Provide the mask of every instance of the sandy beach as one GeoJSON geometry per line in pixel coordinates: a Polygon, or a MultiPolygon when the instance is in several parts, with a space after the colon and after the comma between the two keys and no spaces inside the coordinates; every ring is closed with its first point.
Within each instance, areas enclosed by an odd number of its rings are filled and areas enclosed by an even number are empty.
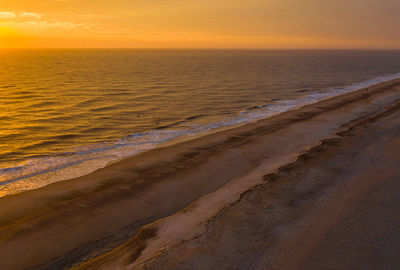
{"type": "Polygon", "coordinates": [[[0,198],[0,269],[260,269],[400,269],[400,166],[400,80],[394,80],[316,103],[253,123],[175,144],[157,148],[118,162],[85,176],[48,185],[42,188],[0,198]]]}

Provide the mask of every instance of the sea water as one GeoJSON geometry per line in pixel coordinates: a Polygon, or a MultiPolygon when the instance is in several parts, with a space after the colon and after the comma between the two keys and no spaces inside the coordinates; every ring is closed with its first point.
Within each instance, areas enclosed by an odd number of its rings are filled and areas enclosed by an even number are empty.
{"type": "Polygon", "coordinates": [[[156,147],[160,144],[178,138],[192,136],[211,132],[217,128],[233,126],[265,118],[307,104],[336,95],[400,77],[400,51],[291,51],[269,50],[17,50],[13,51],[0,51],[0,196],[40,187],[54,182],[84,175],[103,167],[109,163],[156,147]]]}

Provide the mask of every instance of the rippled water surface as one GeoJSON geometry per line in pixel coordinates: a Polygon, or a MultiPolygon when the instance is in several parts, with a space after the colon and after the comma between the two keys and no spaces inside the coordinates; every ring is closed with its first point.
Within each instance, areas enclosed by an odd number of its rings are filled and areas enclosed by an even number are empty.
{"type": "Polygon", "coordinates": [[[338,93],[378,82],[400,77],[400,51],[238,51],[128,50],[38,50],[34,51],[0,51],[0,196],[22,190],[39,187],[52,182],[85,174],[104,166],[110,161],[153,148],[159,143],[181,136],[188,136],[211,130],[217,127],[243,123],[264,117],[338,93]]]}

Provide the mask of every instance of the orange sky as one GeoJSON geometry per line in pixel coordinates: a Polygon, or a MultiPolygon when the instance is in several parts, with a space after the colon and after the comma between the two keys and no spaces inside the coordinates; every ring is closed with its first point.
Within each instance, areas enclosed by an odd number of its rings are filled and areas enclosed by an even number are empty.
{"type": "Polygon", "coordinates": [[[400,49],[400,4],[399,0],[236,0],[83,0],[0,0],[0,48],[273,48],[294,49],[319,48],[400,49]]]}

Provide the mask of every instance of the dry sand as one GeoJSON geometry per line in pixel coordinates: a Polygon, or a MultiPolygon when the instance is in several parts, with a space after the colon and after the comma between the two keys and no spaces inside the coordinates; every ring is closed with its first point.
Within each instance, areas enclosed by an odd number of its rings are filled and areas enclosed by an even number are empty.
{"type": "Polygon", "coordinates": [[[40,189],[21,193],[0,199],[0,269],[61,269],[75,267],[81,269],[400,269],[400,133],[400,81],[397,80],[340,96],[234,129],[212,134],[190,141],[153,150],[122,161],[86,176],[53,184],[40,189]]]}

